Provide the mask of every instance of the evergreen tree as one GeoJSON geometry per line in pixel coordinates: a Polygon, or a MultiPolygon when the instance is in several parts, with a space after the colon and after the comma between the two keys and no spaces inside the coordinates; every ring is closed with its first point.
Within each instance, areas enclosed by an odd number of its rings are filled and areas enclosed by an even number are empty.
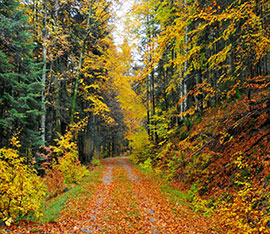
{"type": "Polygon", "coordinates": [[[8,145],[9,138],[14,134],[19,132],[20,139],[22,143],[22,151],[25,153],[30,150],[37,148],[40,144],[40,135],[38,131],[40,118],[41,114],[40,109],[41,104],[40,99],[41,87],[39,79],[40,75],[40,66],[35,64],[31,54],[34,48],[34,46],[31,40],[31,36],[28,32],[26,23],[27,19],[24,15],[24,12],[18,8],[19,4],[13,0],[0,0],[0,7],[0,87],[0,147],[8,145]]]}

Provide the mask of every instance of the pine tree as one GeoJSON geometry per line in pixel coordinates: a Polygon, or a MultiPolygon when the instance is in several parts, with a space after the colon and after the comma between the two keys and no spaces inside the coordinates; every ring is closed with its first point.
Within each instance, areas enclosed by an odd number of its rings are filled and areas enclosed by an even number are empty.
{"type": "Polygon", "coordinates": [[[19,4],[13,0],[0,0],[0,6],[0,86],[0,147],[8,145],[8,139],[16,133],[19,133],[22,144],[22,150],[24,153],[36,148],[40,145],[40,138],[38,130],[41,113],[40,109],[41,103],[40,101],[41,85],[38,79],[40,75],[40,66],[34,63],[31,53],[35,47],[31,41],[31,36],[28,32],[26,23],[27,19],[24,15],[23,11],[18,9],[19,4]]]}

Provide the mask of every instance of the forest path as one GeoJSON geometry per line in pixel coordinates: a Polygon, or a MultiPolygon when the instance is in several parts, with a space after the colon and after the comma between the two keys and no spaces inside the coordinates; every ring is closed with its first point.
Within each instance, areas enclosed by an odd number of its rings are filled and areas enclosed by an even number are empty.
{"type": "Polygon", "coordinates": [[[140,170],[133,165],[125,158],[112,158],[103,160],[104,170],[102,182],[96,191],[88,208],[84,217],[87,216],[90,218],[73,227],[72,233],[152,233],[156,234],[161,233],[211,233],[205,219],[196,215],[185,207],[178,204],[176,206],[168,202],[166,198],[162,195],[161,189],[159,184],[155,183],[144,175],[140,170]]]}
{"type": "Polygon", "coordinates": [[[152,176],[143,174],[142,171],[129,162],[127,158],[110,158],[102,161],[102,171],[100,180],[91,196],[87,191],[78,194],[74,199],[68,200],[66,208],[61,214],[61,216],[56,223],[49,223],[29,228],[25,231],[14,232],[17,233],[98,233],[151,233],[155,234],[164,233],[197,233],[216,233],[211,230],[210,219],[199,216],[189,209],[179,204],[173,204],[163,195],[160,182],[153,180],[152,176]]]}

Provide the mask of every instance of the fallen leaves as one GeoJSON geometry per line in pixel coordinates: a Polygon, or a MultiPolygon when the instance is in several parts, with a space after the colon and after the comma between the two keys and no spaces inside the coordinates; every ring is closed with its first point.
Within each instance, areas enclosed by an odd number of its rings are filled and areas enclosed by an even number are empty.
{"type": "Polygon", "coordinates": [[[101,182],[96,184],[93,193],[93,180],[85,183],[81,192],[77,194],[66,202],[66,207],[61,214],[61,217],[54,223],[47,223],[43,225],[34,224],[22,226],[14,227],[11,230],[15,232],[28,233],[34,232],[43,233],[214,233],[211,229],[209,224],[211,220],[199,216],[189,209],[178,204],[174,206],[161,192],[160,185],[153,181],[153,177],[146,177],[139,169],[134,166],[126,159],[118,158],[103,160],[103,172],[101,176],[101,182]]]}

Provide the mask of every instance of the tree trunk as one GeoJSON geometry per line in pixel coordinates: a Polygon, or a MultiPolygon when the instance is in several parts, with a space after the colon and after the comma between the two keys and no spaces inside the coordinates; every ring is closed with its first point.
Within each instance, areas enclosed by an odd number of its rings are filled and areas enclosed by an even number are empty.
{"type": "Polygon", "coordinates": [[[146,97],[147,101],[146,99],[147,107],[147,127],[148,135],[150,138],[151,133],[150,130],[149,126],[150,128],[150,107],[149,103],[150,99],[149,84],[149,80],[147,75],[147,95],[146,97]]]}
{"type": "MultiPolygon", "coordinates": [[[[185,96],[183,106],[183,112],[186,112],[187,110],[187,96],[186,98],[187,92],[187,76],[186,72],[187,74],[188,65],[188,61],[186,60],[184,64],[184,71],[183,88],[183,96],[185,96]]],[[[188,47],[187,49],[188,43],[188,26],[186,26],[185,33],[185,52],[186,56],[188,52],[188,47]]],[[[184,0],[184,5],[185,9],[187,9],[187,5],[186,0],[184,0]]],[[[185,21],[187,20],[187,16],[185,17],[185,21]]],[[[187,15],[187,13],[185,14],[187,15]]]]}
{"type": "MultiPolygon", "coordinates": [[[[155,116],[156,112],[155,114],[155,80],[154,73],[154,68],[152,68],[153,70],[151,73],[151,80],[152,96],[152,116],[155,116]]],[[[158,138],[157,132],[156,121],[154,121],[154,128],[153,137],[156,142],[157,142],[158,138]]]]}
{"type": "Polygon", "coordinates": [[[90,17],[92,8],[92,2],[89,7],[89,13],[87,19],[86,34],[84,38],[80,54],[79,65],[78,64],[78,69],[76,77],[75,84],[74,88],[72,101],[70,122],[72,123],[74,120],[74,115],[76,104],[78,88],[80,83],[80,74],[83,62],[84,53],[85,53],[86,42],[89,36],[90,17]]]}
{"type": "Polygon", "coordinates": [[[42,96],[41,100],[42,104],[42,113],[43,111],[41,118],[41,135],[44,146],[46,142],[45,135],[46,135],[45,128],[46,119],[46,105],[45,100],[46,102],[46,69],[47,57],[46,59],[47,54],[47,50],[46,46],[47,40],[47,31],[46,27],[47,23],[47,0],[44,0],[43,5],[44,12],[43,25],[43,29],[42,33],[43,37],[43,43],[42,47],[43,55],[43,64],[42,79],[41,81],[43,86],[42,89],[42,96]]]}

